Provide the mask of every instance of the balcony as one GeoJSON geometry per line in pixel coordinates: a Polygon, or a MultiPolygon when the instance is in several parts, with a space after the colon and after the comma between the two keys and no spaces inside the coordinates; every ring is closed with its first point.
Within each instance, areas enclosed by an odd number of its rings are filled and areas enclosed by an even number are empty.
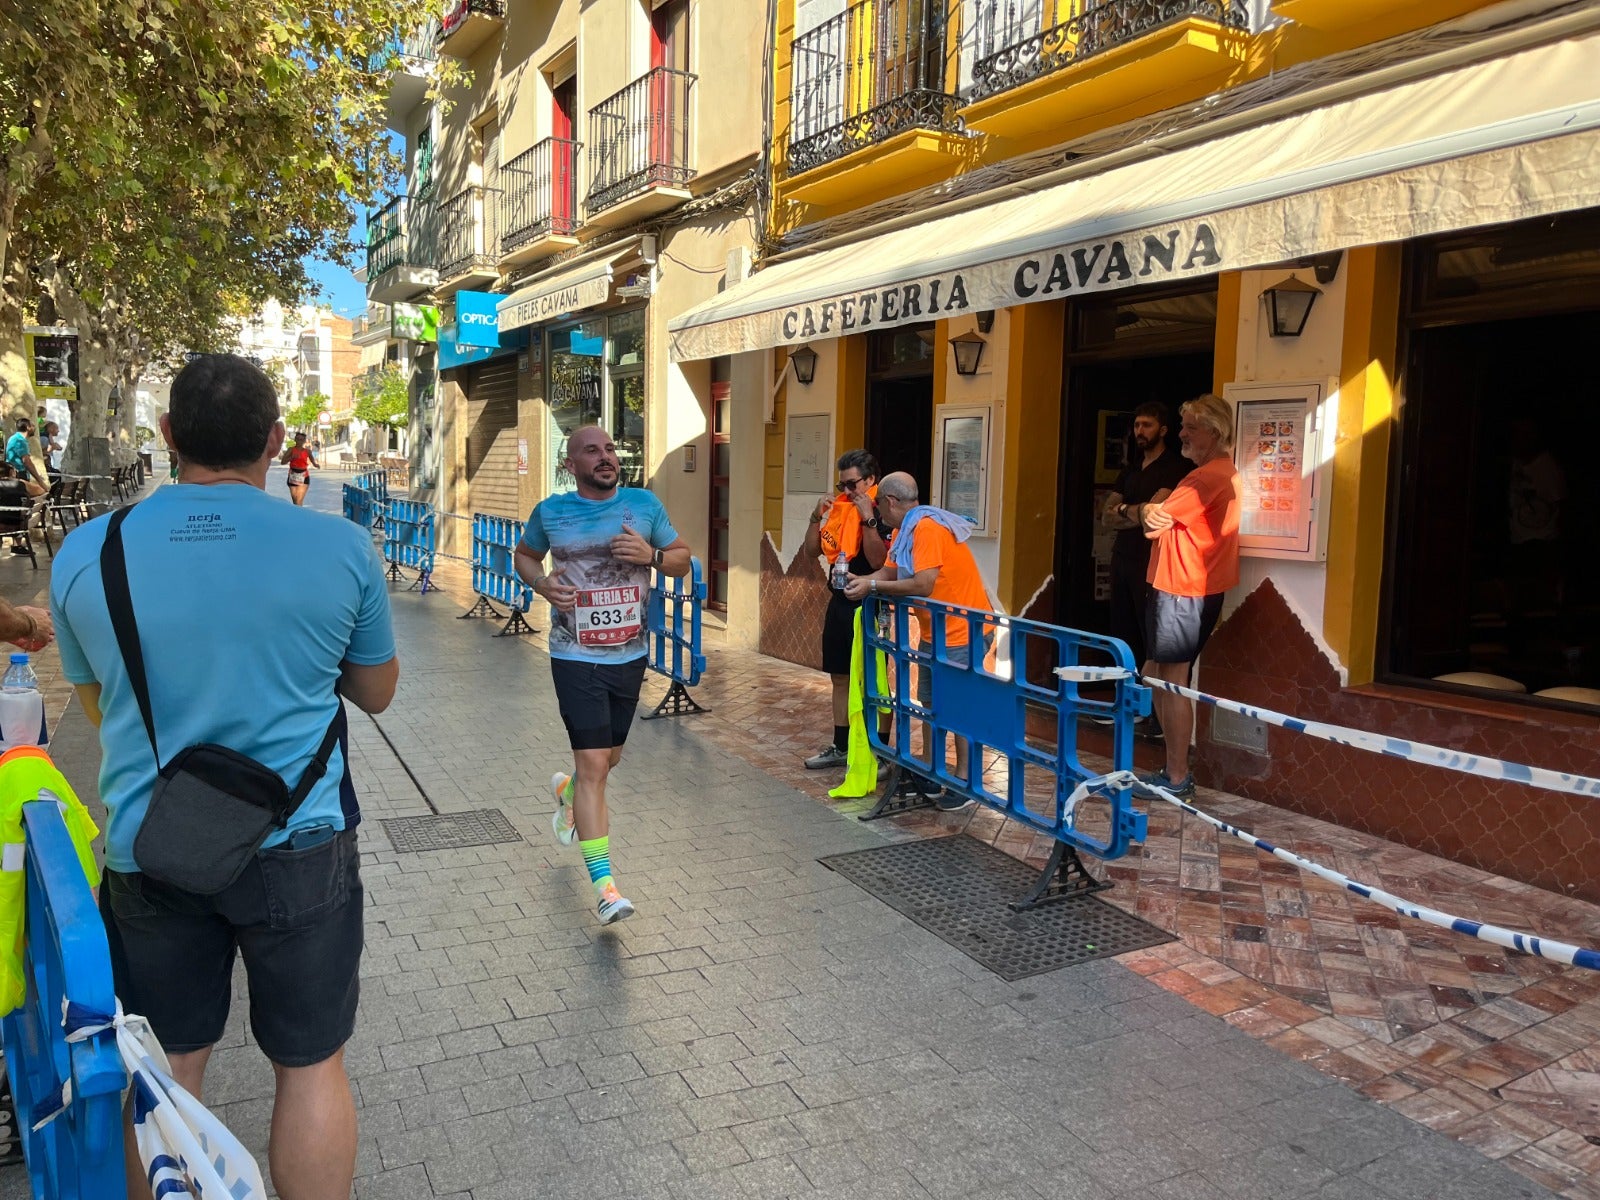
{"type": "Polygon", "coordinates": [[[387,341],[390,335],[391,317],[389,306],[381,303],[369,303],[363,315],[356,319],[351,338],[353,345],[364,346],[387,341]]]}
{"type": "Polygon", "coordinates": [[[599,228],[618,227],[659,213],[692,198],[685,186],[696,172],[690,165],[689,142],[690,94],[696,75],[660,66],[647,73],[589,111],[589,162],[591,181],[586,200],[588,223],[599,228]]]}
{"type": "Polygon", "coordinates": [[[1243,55],[1249,16],[1240,0],[1048,0],[1022,7],[1014,0],[966,0],[972,60],[965,113],[968,126],[988,134],[1021,140],[1058,138],[1060,128],[1072,121],[1199,85],[1218,85],[1243,55]]]}
{"type": "Polygon", "coordinates": [[[504,0],[452,0],[439,28],[437,47],[439,53],[462,59],[468,58],[503,27],[505,15],[504,0]]]}
{"type": "Polygon", "coordinates": [[[433,265],[432,249],[436,244],[433,234],[435,211],[431,204],[411,205],[405,196],[394,198],[369,220],[367,262],[368,300],[386,303],[411,300],[437,286],[438,274],[433,265]]]}
{"type": "Polygon", "coordinates": [[[439,206],[437,225],[438,231],[437,260],[440,292],[491,284],[498,279],[497,197],[493,190],[478,186],[471,186],[458,192],[439,206]]]}
{"type": "Polygon", "coordinates": [[[438,24],[429,22],[405,37],[395,36],[383,50],[369,58],[368,67],[375,74],[386,72],[390,74],[389,88],[386,99],[386,125],[390,129],[404,134],[406,118],[414,108],[424,100],[431,84],[436,56],[435,44],[438,34],[438,24]]]}
{"type": "Polygon", "coordinates": [[[1385,37],[1428,24],[1434,24],[1490,6],[1495,0],[1447,0],[1443,3],[1427,0],[1271,0],[1271,11],[1276,15],[1319,30],[1337,30],[1360,23],[1380,23],[1378,36],[1385,37]]]}
{"type": "Polygon", "coordinates": [[[576,245],[578,224],[577,159],[580,143],[568,139],[548,138],[506,163],[499,171],[500,191],[498,195],[500,250],[504,266],[513,267],[576,245]]]}
{"type": "Polygon", "coordinates": [[[950,54],[958,39],[950,37],[953,9],[945,0],[863,0],[793,40],[791,126],[784,167],[791,178],[817,172],[811,179],[797,179],[788,194],[809,202],[837,201],[869,182],[861,174],[852,182],[824,169],[859,151],[878,147],[870,162],[856,163],[874,177],[902,179],[928,171],[965,141],[953,85],[954,72],[950,54]]]}

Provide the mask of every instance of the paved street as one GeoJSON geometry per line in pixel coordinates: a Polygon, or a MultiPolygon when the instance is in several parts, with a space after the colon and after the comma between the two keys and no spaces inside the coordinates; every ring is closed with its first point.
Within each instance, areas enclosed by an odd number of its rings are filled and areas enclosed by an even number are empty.
{"type": "MultiPolygon", "coordinates": [[[[404,671],[396,704],[376,721],[354,716],[355,768],[367,815],[362,838],[369,928],[361,1019],[348,1056],[363,1120],[357,1197],[504,1200],[521,1197],[1230,1197],[1505,1198],[1549,1195],[1533,1182],[1262,1043],[1112,960],[1007,984],[816,863],[819,856],[877,844],[882,837],[719,748],[691,722],[638,725],[612,795],[618,880],[641,907],[636,919],[602,931],[579,855],[549,837],[546,788],[566,752],[541,650],[526,641],[492,638],[482,622],[458,621],[450,596],[394,595],[404,671]],[[525,840],[468,850],[395,854],[380,819],[428,812],[499,808],[525,840]]],[[[240,1011],[215,1059],[207,1101],[263,1153],[272,1074],[245,1035],[240,1011]]],[[[81,713],[71,707],[58,730],[58,753],[93,754],[81,713]]],[[[22,1195],[21,1173],[0,1174],[0,1195],[22,1195]]],[[[336,500],[336,475],[315,489],[336,500]]]]}

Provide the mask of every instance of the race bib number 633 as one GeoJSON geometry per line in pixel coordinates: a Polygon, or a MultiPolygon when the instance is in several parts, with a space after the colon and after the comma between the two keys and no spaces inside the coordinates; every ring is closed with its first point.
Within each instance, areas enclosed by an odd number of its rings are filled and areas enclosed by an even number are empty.
{"type": "Polygon", "coordinates": [[[579,591],[575,614],[575,621],[578,644],[586,646],[608,646],[625,644],[639,635],[642,629],[642,590],[637,584],[615,588],[579,591]]]}

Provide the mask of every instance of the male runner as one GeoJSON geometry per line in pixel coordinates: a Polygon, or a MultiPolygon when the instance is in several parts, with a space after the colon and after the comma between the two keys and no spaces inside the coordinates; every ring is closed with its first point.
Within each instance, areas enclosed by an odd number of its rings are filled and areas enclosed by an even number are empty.
{"type": "Polygon", "coordinates": [[[691,568],[691,552],[672,526],[662,503],[649,490],[619,487],[620,464],[613,438],[599,427],[587,425],[569,435],[565,465],[576,481],[576,492],[548,496],[533,509],[514,558],[518,575],[552,606],[549,649],[554,687],[575,760],[573,774],[556,773],[552,782],[558,804],[551,824],[562,845],[578,841],[597,895],[599,918],[606,925],[632,915],[635,906],[617,890],[611,873],[605,788],[610,769],[619,762],[635,711],[646,666],[645,613],[651,566],[670,576],[684,576],[691,568]],[[552,555],[552,570],[543,568],[546,552],[552,555]]]}

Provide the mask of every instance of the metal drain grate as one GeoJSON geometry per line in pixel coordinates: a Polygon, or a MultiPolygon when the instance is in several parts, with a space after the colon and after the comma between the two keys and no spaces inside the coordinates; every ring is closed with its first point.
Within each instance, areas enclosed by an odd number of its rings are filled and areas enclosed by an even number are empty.
{"type": "Polygon", "coordinates": [[[499,809],[486,809],[454,813],[385,819],[382,823],[395,851],[402,853],[410,853],[516,842],[523,840],[499,809]]]}
{"type": "Polygon", "coordinates": [[[1039,876],[1037,870],[973,838],[956,836],[900,843],[823,858],[821,862],[1009,982],[1014,980],[1174,940],[1170,934],[1091,895],[1053,902],[1025,912],[1012,911],[1008,903],[1020,899],[1039,876]]]}

